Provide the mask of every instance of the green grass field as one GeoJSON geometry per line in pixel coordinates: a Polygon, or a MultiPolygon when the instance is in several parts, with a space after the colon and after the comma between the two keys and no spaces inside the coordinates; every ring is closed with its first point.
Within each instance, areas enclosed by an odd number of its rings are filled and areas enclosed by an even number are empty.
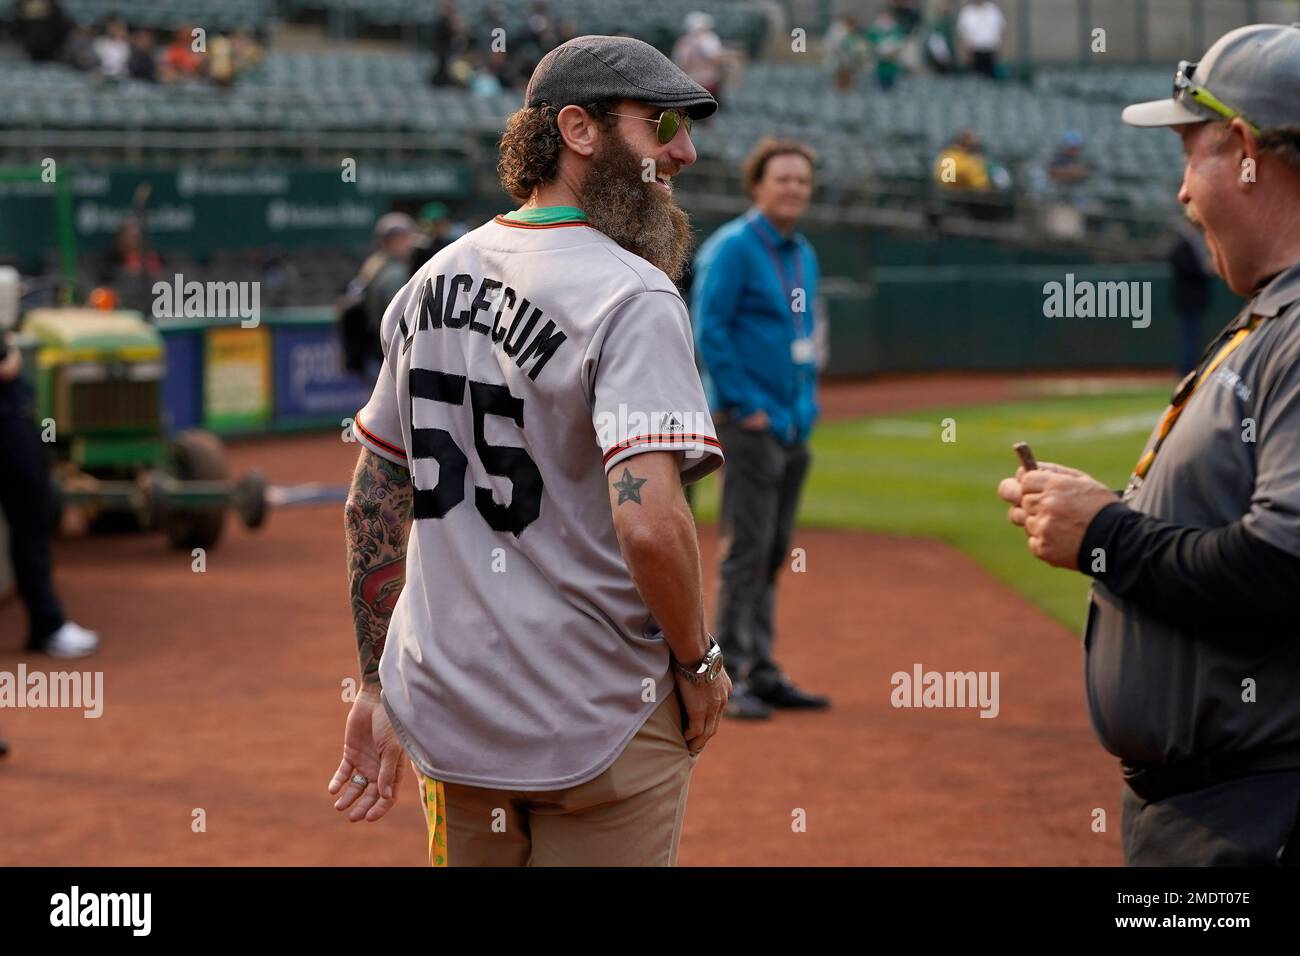
{"type": "MultiPolygon", "coordinates": [[[[995,495],[998,480],[1015,472],[1014,441],[1027,440],[1041,459],[1079,467],[1112,487],[1123,487],[1150,431],[1168,399],[1169,389],[1130,385],[1105,394],[1037,397],[1030,400],[867,418],[821,425],[813,439],[814,462],[801,510],[801,524],[940,538],[951,543],[1074,631],[1082,627],[1088,581],[1082,575],[1045,566],[1029,555],[1022,532],[1006,523],[1006,505],[995,495]],[[955,419],[955,441],[942,442],[943,419],[955,419]]],[[[704,520],[716,520],[719,483],[712,477],[701,484],[696,501],[697,512],[704,520]]]]}

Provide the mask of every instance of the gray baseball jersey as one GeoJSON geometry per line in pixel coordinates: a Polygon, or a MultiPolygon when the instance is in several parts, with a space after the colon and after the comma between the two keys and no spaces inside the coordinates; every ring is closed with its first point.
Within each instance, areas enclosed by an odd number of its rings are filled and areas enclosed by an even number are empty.
{"type": "MultiPolygon", "coordinates": [[[[1085,675],[1091,719],[1101,741],[1115,755],[1133,762],[1165,762],[1194,755],[1300,743],[1300,642],[1280,639],[1263,644],[1209,628],[1189,633],[1113,594],[1101,583],[1094,585],[1085,633],[1085,675]],[[1261,695],[1269,694],[1269,705],[1242,702],[1242,680],[1254,679],[1261,695]]],[[[1281,550],[1300,556],[1300,268],[1299,264],[1278,276],[1247,304],[1243,314],[1262,316],[1261,322],[1193,394],[1128,505],[1134,509],[1188,527],[1215,529],[1241,520],[1248,531],[1281,550]]]]}
{"type": "Polygon", "coordinates": [[[626,568],[613,525],[606,474],[644,451],[678,451],[683,481],[695,480],[721,465],[721,453],[695,364],[687,308],[664,273],[583,223],[526,224],[497,217],[435,255],[394,298],[382,323],[384,362],[372,396],[355,420],[356,436],[371,452],[409,467],[416,491],[404,589],[394,608],[380,670],[385,705],[404,747],[426,777],[497,789],[552,790],[578,785],[606,770],[653,711],[670,681],[668,646],[626,568]]]}

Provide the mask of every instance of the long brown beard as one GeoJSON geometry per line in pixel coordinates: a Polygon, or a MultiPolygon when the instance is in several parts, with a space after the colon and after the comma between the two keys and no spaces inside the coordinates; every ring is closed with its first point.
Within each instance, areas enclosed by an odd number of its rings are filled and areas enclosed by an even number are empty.
{"type": "Polygon", "coordinates": [[[590,225],[606,235],[628,251],[645,259],[665,273],[675,282],[682,276],[692,250],[693,238],[687,213],[642,178],[642,161],[615,130],[602,136],[584,184],[583,207],[590,225]]]}

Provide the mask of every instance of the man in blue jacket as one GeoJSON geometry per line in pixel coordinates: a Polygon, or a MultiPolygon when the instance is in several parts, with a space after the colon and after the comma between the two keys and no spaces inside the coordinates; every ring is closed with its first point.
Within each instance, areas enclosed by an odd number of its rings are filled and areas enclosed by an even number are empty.
{"type": "Polygon", "coordinates": [[[722,561],[716,637],[737,680],[726,714],[746,718],[768,718],[773,707],[815,709],[829,707],[829,699],[800,690],[786,678],[773,658],[775,581],[786,561],[800,493],[810,462],[807,442],[817,414],[813,304],[820,275],[816,253],[795,227],[809,206],[815,155],[805,143],[764,139],[744,163],[742,179],[755,205],[744,215],[723,225],[704,243],[696,259],[693,310],[709,396],[727,464],[722,494],[721,521],[726,548],[722,561]]]}

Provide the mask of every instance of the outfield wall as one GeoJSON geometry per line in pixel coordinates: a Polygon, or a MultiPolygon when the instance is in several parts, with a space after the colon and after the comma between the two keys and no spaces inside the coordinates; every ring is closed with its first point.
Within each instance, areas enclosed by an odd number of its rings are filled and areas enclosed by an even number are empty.
{"type": "MultiPolygon", "coordinates": [[[[1086,263],[1068,267],[889,266],[876,270],[876,280],[860,290],[825,294],[830,333],[828,377],[853,378],[885,373],[978,370],[1145,368],[1174,365],[1178,323],[1169,304],[1169,283],[1162,264],[1105,267],[1086,263]],[[1150,282],[1150,325],[1136,329],[1128,318],[1048,318],[1043,315],[1043,283],[1061,280],[1071,271],[1078,281],[1150,282]]],[[[163,401],[169,431],[202,426],[225,436],[318,428],[339,428],[369,399],[369,384],[344,368],[332,309],[322,309],[264,310],[258,327],[242,328],[237,321],[194,319],[159,323],[168,356],[163,401]]],[[[1206,340],[1236,312],[1237,302],[1224,288],[1200,333],[1206,340]]]]}
{"type": "MultiPolygon", "coordinates": [[[[1047,368],[1073,369],[1174,366],[1178,350],[1179,320],[1171,305],[1168,269],[1164,264],[1110,265],[1079,263],[1055,266],[894,266],[875,269],[874,280],[862,292],[828,293],[831,353],[827,374],[852,377],[889,372],[1047,368]],[[1149,283],[1149,325],[1140,329],[1132,323],[1145,321],[1128,317],[1049,317],[1044,314],[1044,286],[1051,281],[1064,284],[1069,274],[1075,281],[1149,283]]],[[[1200,337],[1205,342],[1238,311],[1242,301],[1216,282],[1214,303],[1201,325],[1200,337]]]]}

